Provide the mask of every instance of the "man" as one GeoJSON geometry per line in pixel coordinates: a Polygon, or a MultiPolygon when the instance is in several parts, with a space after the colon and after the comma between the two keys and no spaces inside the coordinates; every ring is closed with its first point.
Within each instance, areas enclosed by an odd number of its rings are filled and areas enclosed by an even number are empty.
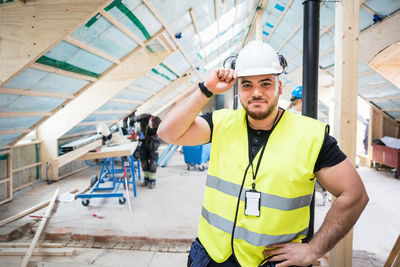
{"type": "Polygon", "coordinates": [[[160,145],[160,141],[157,132],[158,127],[161,121],[159,117],[148,114],[145,113],[134,117],[133,121],[140,123],[140,132],[138,133],[140,145],[139,151],[140,155],[140,160],[145,177],[144,178],[143,186],[149,186],[150,189],[154,189],[156,185],[156,175],[158,156],[158,149],[160,145]]]}
{"type": "Polygon", "coordinates": [[[305,267],[324,255],[348,232],[357,220],[369,200],[362,182],[352,164],[338,148],[335,140],[327,134],[326,126],[322,122],[279,109],[277,105],[283,87],[278,75],[284,71],[283,62],[270,46],[260,41],[252,41],[241,50],[236,61],[236,70],[217,69],[212,72],[204,83],[200,83],[198,89],[170,110],[161,124],[158,131],[159,136],[170,144],[196,145],[211,142],[212,146],[208,174],[199,226],[198,239],[193,243],[189,257],[188,266],[273,266],[283,267],[296,265],[305,267]],[[322,226],[309,243],[300,243],[307,234],[309,222],[309,209],[316,178],[336,199],[326,217],[322,226]],[[212,95],[222,93],[230,89],[238,79],[240,101],[243,107],[236,111],[224,109],[196,117],[212,95]]]}
{"type": "Polygon", "coordinates": [[[287,108],[287,110],[291,111],[298,114],[301,114],[302,110],[302,86],[299,86],[295,88],[291,93],[292,96],[290,100],[291,102],[287,108]]]}

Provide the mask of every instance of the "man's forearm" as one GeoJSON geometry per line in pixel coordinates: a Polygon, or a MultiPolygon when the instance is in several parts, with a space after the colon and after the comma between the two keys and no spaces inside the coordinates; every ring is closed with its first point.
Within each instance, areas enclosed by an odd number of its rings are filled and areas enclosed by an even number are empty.
{"type": "Polygon", "coordinates": [[[341,240],[346,235],[356,222],[368,202],[368,197],[366,194],[362,194],[359,200],[350,200],[351,196],[339,196],[332,205],[319,231],[315,235],[309,243],[313,251],[320,257],[333,248],[335,244],[341,240]]]}
{"type": "Polygon", "coordinates": [[[161,123],[158,129],[158,135],[164,140],[170,143],[174,143],[174,141],[178,139],[186,132],[202,109],[206,105],[209,100],[198,88],[196,90],[183,100],[175,105],[168,113],[161,123]]]}

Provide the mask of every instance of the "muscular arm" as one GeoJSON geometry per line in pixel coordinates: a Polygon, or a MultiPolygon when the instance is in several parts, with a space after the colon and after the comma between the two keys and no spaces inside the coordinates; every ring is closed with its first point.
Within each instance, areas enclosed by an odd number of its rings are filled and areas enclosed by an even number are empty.
{"type": "MultiPolygon", "coordinates": [[[[168,113],[159,126],[157,134],[158,134],[160,138],[169,143],[180,145],[197,145],[206,143],[209,141],[211,132],[208,124],[205,119],[197,116],[209,100],[198,88],[195,91],[182,101],[175,105],[168,113]]],[[[237,80],[237,73],[233,70],[217,69],[212,71],[204,84],[213,94],[217,94],[222,93],[230,89],[237,80]]]]}
{"type": "Polygon", "coordinates": [[[317,178],[321,185],[337,198],[336,199],[330,209],[326,216],[322,226],[309,243],[305,244],[286,243],[267,246],[273,250],[266,250],[263,254],[274,254],[271,261],[285,261],[275,266],[280,267],[284,267],[292,265],[296,265],[305,266],[310,264],[315,260],[321,257],[346,235],[356,222],[368,201],[368,197],[364,186],[360,177],[354,167],[348,159],[346,159],[335,166],[323,168],[316,173],[317,178]]]}

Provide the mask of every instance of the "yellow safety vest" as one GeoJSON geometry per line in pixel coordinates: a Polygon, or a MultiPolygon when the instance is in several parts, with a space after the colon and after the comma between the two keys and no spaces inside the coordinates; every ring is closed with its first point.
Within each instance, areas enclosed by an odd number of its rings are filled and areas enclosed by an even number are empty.
{"type": "MultiPolygon", "coordinates": [[[[251,166],[248,170],[244,180],[245,171],[249,164],[248,153],[248,139],[245,109],[240,109],[236,111],[225,109],[213,112],[213,133],[210,160],[202,210],[199,225],[198,237],[212,259],[218,263],[226,261],[232,254],[232,246],[239,265],[248,267],[258,266],[264,258],[262,253],[267,245],[284,242],[299,242],[307,235],[309,222],[309,208],[311,201],[315,182],[313,170],[325,136],[325,123],[289,112],[285,112],[269,137],[256,179],[256,190],[261,193],[260,217],[244,215],[245,201],[245,191],[250,190],[253,180],[251,166]]],[[[254,171],[260,155],[260,150],[253,161],[254,171]]]]}

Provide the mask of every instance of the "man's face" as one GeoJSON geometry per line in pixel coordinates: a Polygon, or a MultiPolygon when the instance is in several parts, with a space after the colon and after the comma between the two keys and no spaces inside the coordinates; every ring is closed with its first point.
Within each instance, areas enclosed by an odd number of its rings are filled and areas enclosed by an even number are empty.
{"type": "Polygon", "coordinates": [[[269,74],[267,75],[261,75],[240,77],[238,83],[240,100],[241,104],[246,111],[248,115],[252,118],[256,120],[261,120],[267,118],[273,111],[277,106],[279,96],[282,92],[282,87],[281,82],[276,75],[269,74]]]}

